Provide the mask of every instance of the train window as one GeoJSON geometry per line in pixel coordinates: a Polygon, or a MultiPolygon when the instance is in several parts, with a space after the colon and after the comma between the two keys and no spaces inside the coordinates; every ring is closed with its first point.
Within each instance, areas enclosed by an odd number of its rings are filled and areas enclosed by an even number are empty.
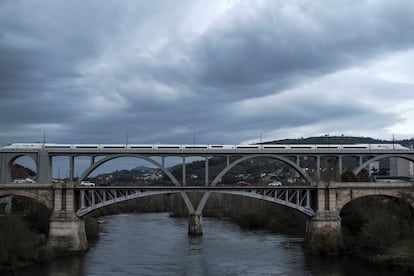
{"type": "Polygon", "coordinates": [[[249,146],[245,145],[247,146],[242,145],[238,145],[237,148],[240,149],[257,149],[261,146],[249,146]]]}
{"type": "Polygon", "coordinates": [[[209,147],[214,148],[223,148],[223,145],[212,145],[209,147]]]}
{"type": "Polygon", "coordinates": [[[125,149],[125,146],[103,146],[103,148],[108,149],[125,149]]]}
{"type": "Polygon", "coordinates": [[[284,149],[287,147],[285,146],[281,146],[267,145],[262,146],[265,148],[280,149],[284,149]]]}
{"type": "Polygon", "coordinates": [[[76,148],[81,149],[96,149],[99,147],[97,146],[81,146],[77,145],[79,146],[75,146],[76,148]]]}
{"type": "Polygon", "coordinates": [[[337,146],[317,146],[318,149],[336,149],[339,147],[337,146]]]}
{"type": "Polygon", "coordinates": [[[178,149],[181,147],[179,146],[157,146],[158,149],[178,149]]]}
{"type": "Polygon", "coordinates": [[[312,149],[312,146],[291,146],[291,149],[312,149]]]}
{"type": "Polygon", "coordinates": [[[152,146],[130,146],[131,149],[151,149],[154,147],[152,146]]]}
{"type": "Polygon", "coordinates": [[[52,146],[48,145],[45,145],[45,148],[64,149],[69,149],[72,147],[68,145],[69,146],[63,145],[56,145],[52,146]]]}
{"type": "Polygon", "coordinates": [[[185,146],[186,149],[207,149],[207,146],[185,146]]]}

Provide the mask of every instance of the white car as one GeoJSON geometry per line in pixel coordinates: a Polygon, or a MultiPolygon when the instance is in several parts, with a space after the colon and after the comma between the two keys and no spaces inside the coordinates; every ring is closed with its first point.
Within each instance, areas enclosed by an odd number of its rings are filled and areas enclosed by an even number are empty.
{"type": "Polygon", "coordinates": [[[95,183],[87,181],[81,181],[80,186],[90,186],[91,187],[95,186],[95,183]]]}
{"type": "Polygon", "coordinates": [[[268,186],[282,186],[282,183],[279,181],[274,181],[270,183],[269,182],[268,186]]]}

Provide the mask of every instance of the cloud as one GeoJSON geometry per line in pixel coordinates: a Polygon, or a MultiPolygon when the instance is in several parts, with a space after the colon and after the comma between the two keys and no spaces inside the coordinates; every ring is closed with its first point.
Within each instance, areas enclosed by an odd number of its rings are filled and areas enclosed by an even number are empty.
{"type": "Polygon", "coordinates": [[[391,132],[414,135],[410,126],[412,111],[405,102],[412,102],[412,93],[414,8],[408,1],[360,1],[346,5],[341,1],[208,1],[155,1],[147,2],[125,1],[87,1],[24,2],[3,1],[0,6],[0,143],[41,140],[44,131],[51,142],[89,142],[110,143],[123,142],[127,132],[132,143],[192,143],[195,135],[200,143],[237,143],[255,140],[262,134],[267,139],[272,139],[328,133],[364,134],[385,137],[391,132]]]}
{"type": "Polygon", "coordinates": [[[355,65],[390,51],[413,47],[414,36],[408,35],[414,23],[413,14],[414,8],[402,9],[402,3],[381,3],[376,6],[369,2],[364,2],[344,8],[342,2],[331,1],[327,3],[302,1],[287,2],[283,1],[272,1],[270,2],[249,2],[234,8],[233,13],[222,18],[219,24],[214,25],[196,42],[195,61],[199,66],[201,82],[207,86],[222,87],[251,94],[269,94],[301,80],[307,81],[307,77],[318,76],[355,65]],[[263,90],[251,90],[257,85],[269,83],[263,90]]]}

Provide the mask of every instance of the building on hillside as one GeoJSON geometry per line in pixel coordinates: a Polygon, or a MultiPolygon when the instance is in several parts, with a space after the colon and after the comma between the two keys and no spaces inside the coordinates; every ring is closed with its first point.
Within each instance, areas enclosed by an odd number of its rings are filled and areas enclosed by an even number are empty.
{"type": "Polygon", "coordinates": [[[390,160],[390,175],[393,176],[401,176],[413,178],[414,174],[414,166],[412,161],[409,161],[401,158],[395,157],[391,157],[390,160]]]}
{"type": "Polygon", "coordinates": [[[372,175],[373,173],[376,174],[374,173],[379,172],[380,166],[378,161],[376,161],[369,164],[369,169],[368,171],[369,175],[372,175]]]}

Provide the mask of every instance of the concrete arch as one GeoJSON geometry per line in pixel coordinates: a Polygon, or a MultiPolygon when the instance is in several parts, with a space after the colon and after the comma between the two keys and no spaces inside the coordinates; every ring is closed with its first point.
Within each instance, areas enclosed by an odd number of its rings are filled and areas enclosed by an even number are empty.
{"type": "MultiPolygon", "coordinates": [[[[224,175],[234,167],[238,164],[242,162],[253,158],[262,157],[269,157],[280,160],[280,161],[284,162],[294,168],[310,183],[312,182],[310,176],[300,168],[297,164],[286,158],[279,155],[269,154],[255,154],[257,155],[252,155],[241,157],[243,158],[238,159],[230,164],[219,173],[212,182],[210,186],[216,186],[217,184],[224,175]]],[[[197,211],[202,212],[207,201],[210,195],[210,192],[206,192],[201,199],[197,208],[197,211]]]]}
{"type": "Polygon", "coordinates": [[[163,166],[158,162],[146,156],[141,155],[137,154],[118,154],[114,155],[111,155],[101,159],[93,164],[83,172],[79,180],[80,181],[84,179],[86,177],[96,169],[105,163],[112,160],[119,158],[127,157],[131,157],[145,160],[146,161],[151,163],[156,166],[164,172],[171,180],[174,184],[176,186],[181,186],[177,179],[163,166]]]}
{"type": "Polygon", "coordinates": [[[53,192],[52,190],[49,192],[45,194],[45,193],[40,194],[38,189],[20,189],[19,190],[11,191],[0,190],[0,197],[9,196],[19,196],[32,199],[33,200],[40,203],[50,210],[53,209],[53,204],[54,206],[53,199],[53,192]]]}
{"type": "Polygon", "coordinates": [[[384,194],[374,194],[376,195],[370,194],[372,195],[366,195],[355,198],[354,198],[346,203],[347,204],[342,205],[338,212],[338,216],[341,217],[342,210],[348,206],[346,205],[348,205],[354,201],[360,199],[360,200],[366,198],[371,197],[375,197],[380,196],[392,199],[396,199],[400,201],[401,202],[405,202],[414,212],[414,201],[412,197],[414,196],[414,194],[410,197],[412,198],[405,198],[400,195],[384,194]]]}
{"type": "Polygon", "coordinates": [[[17,153],[19,154],[8,155],[9,165],[10,165],[17,159],[21,157],[26,156],[30,157],[34,162],[35,163],[37,164],[37,153],[17,153]]]}
{"type": "Polygon", "coordinates": [[[356,175],[361,172],[361,170],[367,167],[370,163],[380,160],[384,158],[391,157],[397,157],[401,158],[414,162],[414,157],[413,159],[410,155],[404,154],[395,153],[391,154],[385,154],[374,157],[366,161],[357,168],[353,170],[354,174],[356,175]]]}
{"type": "Polygon", "coordinates": [[[216,186],[219,181],[224,175],[238,164],[244,161],[255,158],[260,157],[269,157],[275,159],[277,159],[289,165],[295,169],[310,183],[312,182],[312,181],[309,175],[300,168],[297,164],[286,158],[279,155],[269,154],[258,154],[254,155],[249,155],[238,159],[230,164],[219,173],[212,182],[210,186],[216,186]]]}
{"type": "MultiPolygon", "coordinates": [[[[398,189],[391,189],[393,188],[387,189],[388,188],[380,189],[376,188],[370,189],[345,189],[337,190],[336,194],[337,194],[336,210],[340,213],[345,205],[356,199],[371,196],[384,196],[396,198],[401,199],[404,194],[409,194],[414,199],[414,191],[409,192],[398,189]]],[[[407,197],[406,202],[414,208],[414,203],[413,199],[408,199],[407,197]]]]}
{"type": "MultiPolygon", "coordinates": [[[[169,177],[175,186],[181,186],[181,185],[171,172],[166,169],[163,165],[149,157],[137,154],[117,154],[115,155],[111,155],[99,160],[92,165],[85,171],[82,174],[79,180],[79,182],[81,181],[97,168],[107,162],[118,158],[126,157],[130,157],[142,159],[151,163],[161,169],[163,173],[169,177]]],[[[194,208],[191,202],[186,193],[182,192],[181,194],[189,211],[189,212],[193,212],[194,208]]]]}
{"type": "Polygon", "coordinates": [[[1,163],[0,166],[4,166],[4,167],[5,168],[0,171],[5,175],[0,175],[0,181],[3,183],[7,183],[11,182],[12,178],[12,172],[11,167],[16,160],[21,157],[28,157],[32,160],[35,165],[35,172],[37,177],[39,174],[39,169],[38,154],[36,153],[6,153],[4,154],[3,155],[3,165],[1,163]]]}

